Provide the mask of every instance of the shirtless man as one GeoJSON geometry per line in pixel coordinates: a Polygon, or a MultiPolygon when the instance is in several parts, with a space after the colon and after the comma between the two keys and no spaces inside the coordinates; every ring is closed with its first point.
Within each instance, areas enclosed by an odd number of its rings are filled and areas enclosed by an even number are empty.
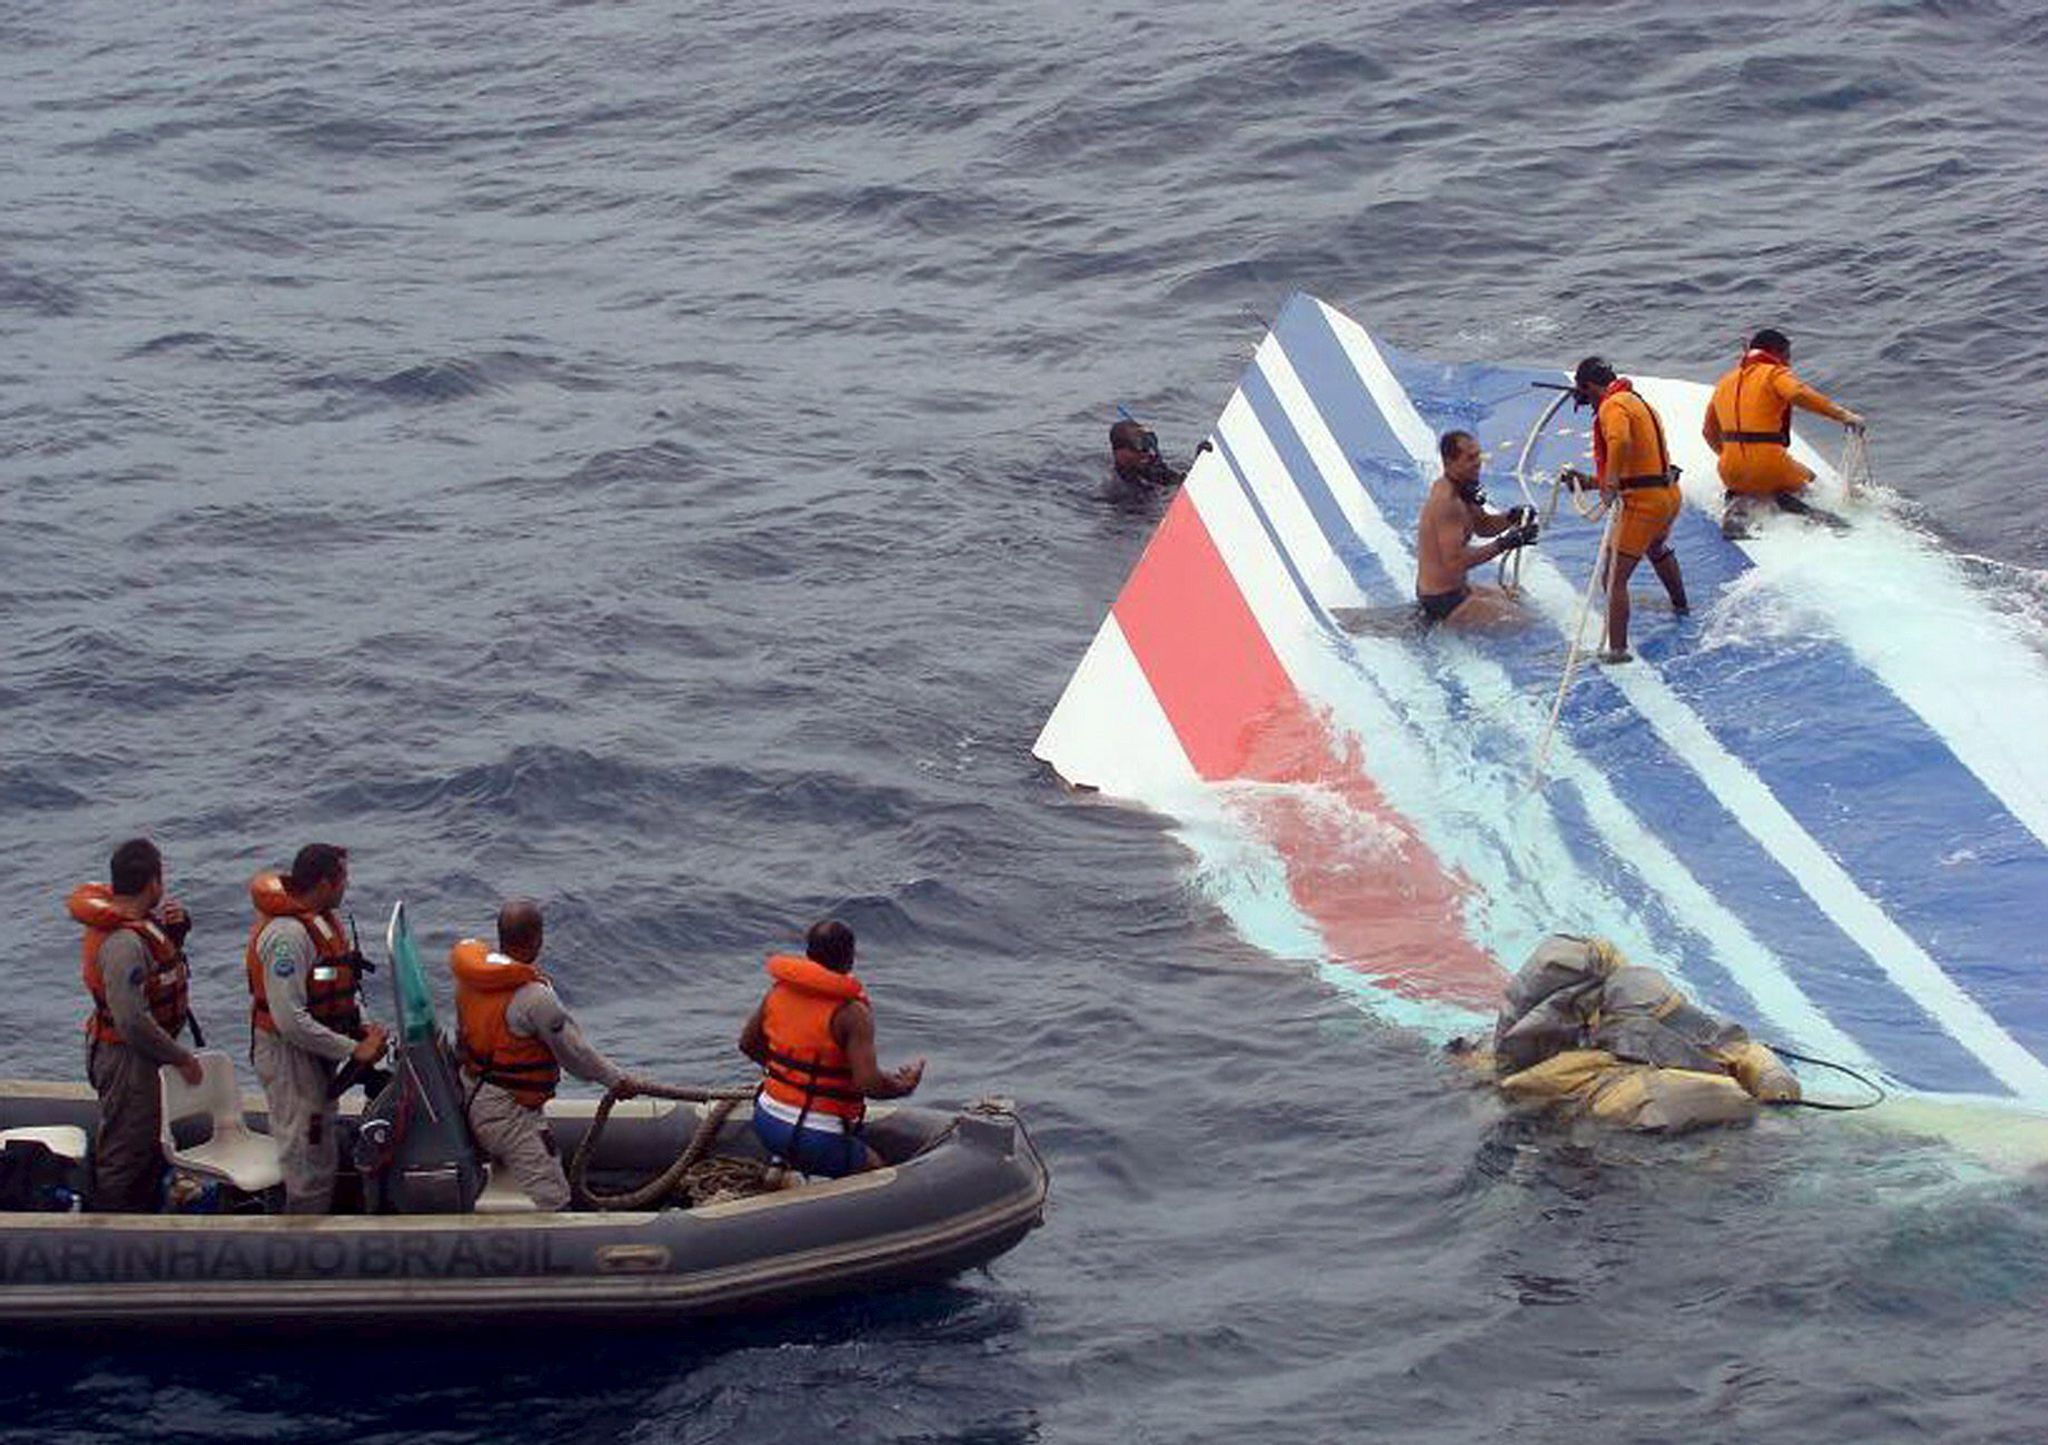
{"type": "Polygon", "coordinates": [[[1426,624],[1450,620],[1460,625],[1495,622],[1516,614],[1513,602],[1497,588],[1471,585],[1467,573],[1537,539],[1539,526],[1530,507],[1518,506],[1505,513],[1487,512],[1479,482],[1483,459],[1476,437],[1455,429],[1439,438],[1442,473],[1431,485],[1420,516],[1417,543],[1417,605],[1426,624]],[[1472,546],[1474,536],[1492,539],[1472,546]]]}

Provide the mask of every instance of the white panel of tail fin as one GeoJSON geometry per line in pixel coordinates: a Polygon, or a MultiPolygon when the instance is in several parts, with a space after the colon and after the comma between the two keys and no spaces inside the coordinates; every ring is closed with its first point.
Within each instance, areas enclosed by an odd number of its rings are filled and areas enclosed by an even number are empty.
{"type": "Polygon", "coordinates": [[[1107,616],[1032,748],[1035,756],[1051,765],[1066,782],[1132,799],[1157,800],[1179,795],[1194,787],[1197,777],[1126,641],[1115,616],[1107,616]]]}

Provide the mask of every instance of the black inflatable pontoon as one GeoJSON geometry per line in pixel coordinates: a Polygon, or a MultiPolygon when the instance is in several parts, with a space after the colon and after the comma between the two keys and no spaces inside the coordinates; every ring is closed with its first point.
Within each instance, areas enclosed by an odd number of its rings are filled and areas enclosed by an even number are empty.
{"type": "MultiPolygon", "coordinates": [[[[276,1199],[234,1194],[220,1212],[141,1215],[0,1211],[0,1329],[156,1324],[270,1328],[351,1317],[464,1325],[495,1317],[661,1320],[773,1305],[805,1297],[939,1279],[999,1257],[1041,1222],[1049,1174],[1024,1129],[1005,1105],[990,1102],[957,1112],[894,1105],[873,1109],[864,1136],[887,1168],[719,1202],[628,1212],[536,1213],[522,1195],[486,1181],[450,1106],[454,1078],[400,907],[390,934],[402,1032],[395,1079],[366,1110],[344,1117],[337,1213],[312,1219],[267,1212],[276,1199]]],[[[687,1149],[713,1105],[638,1099],[614,1107],[589,1164],[593,1191],[617,1190],[657,1175],[687,1149]]],[[[36,1150],[91,1131],[97,1101],[85,1084],[0,1082],[0,1131],[18,1131],[6,1148],[36,1150]]],[[[717,1127],[710,1157],[766,1162],[743,1103],[717,1127]]],[[[566,1158],[593,1128],[594,1104],[558,1099],[548,1109],[566,1158]]],[[[260,1131],[267,1124],[260,1098],[243,1097],[246,1123],[260,1131]]]]}

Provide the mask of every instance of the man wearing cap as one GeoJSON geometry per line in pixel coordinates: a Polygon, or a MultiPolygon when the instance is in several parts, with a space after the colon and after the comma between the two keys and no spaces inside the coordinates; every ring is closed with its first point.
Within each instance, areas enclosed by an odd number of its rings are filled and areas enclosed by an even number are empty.
{"type": "Polygon", "coordinates": [[[1719,379],[1706,411],[1702,435],[1718,459],[1718,470],[1727,493],[1722,531],[1733,540],[1747,535],[1751,511],[1758,505],[1771,505],[1839,527],[1842,520],[1807,503],[1802,494],[1815,474],[1790,456],[1791,412],[1796,407],[1829,417],[1857,434],[1864,429],[1864,419],[1801,382],[1790,370],[1791,343],[1783,331],[1767,328],[1755,332],[1738,364],[1719,379]]]}
{"type": "Polygon", "coordinates": [[[1668,544],[1668,533],[1681,508],[1677,469],[1671,464],[1658,413],[1600,356],[1587,356],[1574,371],[1574,403],[1594,407],[1593,450],[1596,480],[1603,497],[1617,510],[1610,523],[1609,555],[1605,560],[1608,599],[1605,647],[1599,659],[1609,664],[1629,662],[1628,635],[1630,616],[1629,579],[1638,562],[1647,556],[1678,613],[1690,610],[1678,561],[1668,544]]]}

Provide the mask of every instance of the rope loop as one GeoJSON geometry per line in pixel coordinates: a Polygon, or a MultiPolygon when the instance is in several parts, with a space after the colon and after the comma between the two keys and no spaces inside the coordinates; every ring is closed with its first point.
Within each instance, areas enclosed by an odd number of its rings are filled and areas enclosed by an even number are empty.
{"type": "Polygon", "coordinates": [[[703,1088],[670,1086],[643,1081],[636,1088],[637,1095],[710,1105],[685,1148],[666,1169],[639,1187],[616,1194],[601,1193],[589,1187],[585,1178],[598,1141],[620,1096],[618,1084],[611,1087],[601,1099],[595,1116],[572,1156],[566,1172],[574,1200],[581,1209],[634,1211],[658,1206],[670,1197],[688,1172],[709,1151],[723,1125],[738,1103],[755,1097],[752,1087],[703,1088]]]}

